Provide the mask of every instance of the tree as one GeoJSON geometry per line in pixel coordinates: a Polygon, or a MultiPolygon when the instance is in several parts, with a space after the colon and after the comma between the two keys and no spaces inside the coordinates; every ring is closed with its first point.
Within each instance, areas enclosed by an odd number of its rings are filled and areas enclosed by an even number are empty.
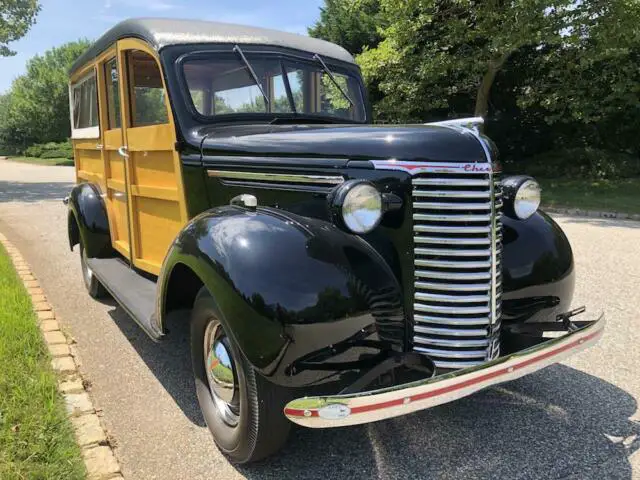
{"type": "Polygon", "coordinates": [[[375,48],[382,39],[380,29],[384,24],[384,19],[380,14],[380,0],[326,0],[325,7],[321,8],[320,19],[314,26],[309,28],[308,32],[310,36],[323,39],[340,45],[353,54],[357,54],[363,51],[364,47],[375,48]]]}
{"type": "Polygon", "coordinates": [[[0,0],[0,56],[14,56],[16,52],[11,50],[8,46],[8,44],[23,37],[35,22],[37,14],[40,10],[40,6],[37,0],[0,0]]]}
{"type": "Polygon", "coordinates": [[[68,70],[75,60],[89,45],[88,40],[79,40],[47,51],[41,56],[37,55],[28,61],[26,73],[14,80],[8,98],[2,101],[2,107],[5,113],[0,120],[0,137],[5,145],[12,145],[24,147],[32,143],[43,143],[53,141],[62,141],[69,137],[70,133],[68,83],[68,70]]]}
{"type": "MultiPolygon", "coordinates": [[[[578,49],[580,45],[599,35],[610,43],[617,22],[631,27],[639,18],[637,0],[515,0],[508,2],[501,0],[381,0],[382,13],[389,22],[383,32],[383,41],[375,48],[365,50],[358,58],[368,83],[378,85],[385,98],[376,106],[376,111],[385,118],[406,121],[423,121],[426,111],[437,116],[468,114],[487,116],[491,90],[497,75],[516,52],[527,49],[533,52],[554,52],[578,49]]],[[[563,75],[561,65],[557,76],[563,75]]],[[[581,54],[589,53],[581,48],[581,54]]]]}

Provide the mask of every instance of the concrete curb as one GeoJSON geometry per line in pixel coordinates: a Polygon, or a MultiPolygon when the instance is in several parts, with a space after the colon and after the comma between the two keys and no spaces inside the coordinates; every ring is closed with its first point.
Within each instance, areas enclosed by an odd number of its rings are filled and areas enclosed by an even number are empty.
{"type": "Polygon", "coordinates": [[[557,214],[577,216],[583,217],[598,218],[620,219],[640,221],[640,214],[636,214],[616,212],[597,211],[585,210],[574,208],[566,208],[544,207],[543,205],[542,210],[548,213],[557,214]]]}
{"type": "Polygon", "coordinates": [[[78,367],[79,361],[72,341],[61,331],[58,319],[31,270],[17,248],[0,233],[0,242],[8,253],[18,274],[31,298],[41,332],[50,353],[52,366],[58,375],[58,388],[64,399],[69,417],[73,425],[77,442],[81,449],[89,480],[123,480],[123,476],[109,437],[101,422],[96,409],[87,389],[89,383],[83,379],[78,367]]]}

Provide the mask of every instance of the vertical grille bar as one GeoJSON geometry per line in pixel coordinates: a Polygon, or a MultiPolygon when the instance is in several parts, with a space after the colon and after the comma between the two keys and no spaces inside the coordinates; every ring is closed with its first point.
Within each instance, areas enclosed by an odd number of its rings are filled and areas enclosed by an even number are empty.
{"type": "Polygon", "coordinates": [[[499,272],[501,245],[500,222],[502,199],[497,180],[492,172],[485,170],[466,173],[425,173],[413,176],[414,264],[415,270],[413,350],[430,356],[438,367],[448,369],[463,368],[483,363],[499,355],[501,276],[499,272]]]}

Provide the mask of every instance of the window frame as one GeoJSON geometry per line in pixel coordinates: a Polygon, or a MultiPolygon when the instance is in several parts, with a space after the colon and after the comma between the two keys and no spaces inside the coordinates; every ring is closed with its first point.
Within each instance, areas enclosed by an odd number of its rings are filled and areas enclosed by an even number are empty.
{"type": "MultiPolygon", "coordinates": [[[[233,50],[222,48],[213,48],[205,50],[194,50],[181,54],[174,62],[174,71],[180,87],[180,92],[189,114],[201,123],[209,124],[214,123],[228,123],[236,121],[268,121],[276,117],[289,118],[295,118],[301,115],[300,113],[257,112],[247,112],[216,115],[204,115],[199,112],[193,102],[184,70],[184,63],[193,60],[215,56],[233,56],[233,50]]],[[[332,72],[350,76],[354,78],[358,86],[363,118],[358,120],[332,115],[326,115],[315,113],[309,115],[319,121],[325,120],[336,123],[366,124],[370,122],[370,113],[368,108],[366,91],[357,65],[347,64],[329,57],[323,57],[323,59],[332,72]]],[[[249,45],[243,45],[243,51],[248,58],[253,55],[270,56],[282,62],[300,62],[316,66],[317,65],[310,52],[303,52],[307,55],[296,52],[256,49],[249,45]]]]}
{"type": "Polygon", "coordinates": [[[128,129],[150,127],[155,126],[170,125],[171,121],[170,117],[171,113],[168,92],[164,82],[164,77],[162,67],[155,57],[146,50],[133,48],[135,49],[128,49],[125,53],[126,76],[128,97],[128,129]],[[140,125],[136,124],[136,118],[137,113],[136,104],[137,99],[136,94],[136,81],[134,60],[132,56],[134,52],[139,52],[149,57],[153,62],[158,71],[160,81],[162,85],[160,89],[162,92],[162,104],[164,108],[165,116],[166,120],[162,122],[145,123],[140,125]]]}
{"type": "Polygon", "coordinates": [[[71,139],[99,139],[101,134],[100,125],[100,117],[99,94],[98,89],[99,89],[96,66],[94,64],[88,73],[86,73],[77,80],[73,82],[69,82],[69,103],[71,131],[71,139]],[[74,89],[92,79],[93,77],[96,87],[96,110],[97,125],[83,128],[75,128],[74,113],[75,115],[74,102],[74,89]]]}

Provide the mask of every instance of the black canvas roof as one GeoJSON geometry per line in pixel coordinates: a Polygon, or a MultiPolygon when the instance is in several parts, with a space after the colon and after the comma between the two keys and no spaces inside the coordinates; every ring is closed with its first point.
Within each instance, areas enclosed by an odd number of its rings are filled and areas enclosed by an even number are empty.
{"type": "Polygon", "coordinates": [[[353,63],[354,59],[344,48],[326,41],[301,35],[256,27],[198,20],[155,18],[139,18],[125,20],[119,23],[106,32],[74,62],[69,73],[74,72],[98,55],[119,39],[132,37],[142,39],[157,51],[168,45],[211,43],[246,44],[268,45],[291,48],[315,53],[347,62],[353,63]]]}

